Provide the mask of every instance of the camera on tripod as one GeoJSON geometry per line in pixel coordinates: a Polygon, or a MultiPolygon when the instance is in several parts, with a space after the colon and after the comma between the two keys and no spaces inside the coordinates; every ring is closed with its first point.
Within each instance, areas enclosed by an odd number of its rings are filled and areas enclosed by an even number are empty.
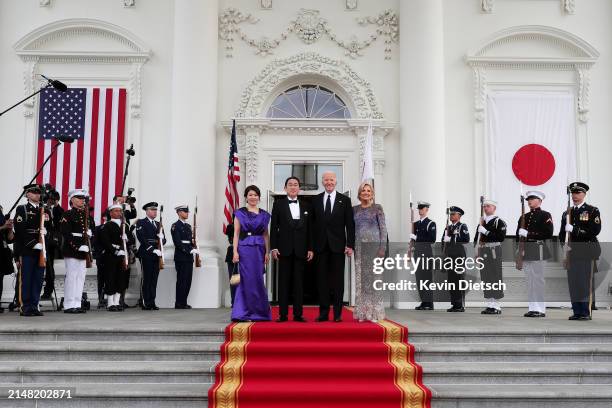
{"type": "Polygon", "coordinates": [[[133,197],[132,194],[135,190],[134,188],[128,188],[127,194],[126,197],[126,203],[133,205],[136,201],[136,197],[133,197]]]}

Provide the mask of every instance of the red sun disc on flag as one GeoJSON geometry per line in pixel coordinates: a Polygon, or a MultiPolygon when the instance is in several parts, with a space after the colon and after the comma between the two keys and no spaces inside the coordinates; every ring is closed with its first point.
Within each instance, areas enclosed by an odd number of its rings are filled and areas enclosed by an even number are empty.
{"type": "Polygon", "coordinates": [[[514,155],[512,161],[512,169],[514,174],[523,184],[531,186],[536,186],[544,184],[553,176],[555,169],[555,159],[552,153],[545,147],[539,144],[527,144],[518,149],[514,155]]]}

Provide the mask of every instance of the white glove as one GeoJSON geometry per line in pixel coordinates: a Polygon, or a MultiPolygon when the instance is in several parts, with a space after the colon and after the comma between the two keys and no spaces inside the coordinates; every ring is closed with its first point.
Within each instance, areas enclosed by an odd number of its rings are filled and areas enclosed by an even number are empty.
{"type": "Polygon", "coordinates": [[[484,235],[486,235],[490,232],[483,226],[481,224],[478,228],[478,232],[484,235]]]}
{"type": "Polygon", "coordinates": [[[78,249],[78,251],[83,252],[89,252],[89,247],[86,245],[81,245],[78,249]]]}
{"type": "Polygon", "coordinates": [[[42,244],[41,243],[37,243],[33,248],[35,250],[42,250],[43,248],[42,244]]]}
{"type": "Polygon", "coordinates": [[[162,252],[158,249],[154,249],[153,252],[153,253],[159,257],[163,256],[162,255],[162,252]]]}
{"type": "Polygon", "coordinates": [[[87,234],[90,238],[93,237],[93,234],[90,228],[89,230],[88,228],[87,233],[87,234]]]}
{"type": "Polygon", "coordinates": [[[121,250],[119,250],[115,252],[116,256],[125,256],[126,252],[125,254],[125,251],[121,250]]]}
{"type": "Polygon", "coordinates": [[[128,236],[125,234],[122,235],[122,240],[128,241],[126,240],[128,240],[128,236]]]}
{"type": "Polygon", "coordinates": [[[161,231],[158,235],[157,233],[158,238],[161,240],[165,239],[164,238],[164,235],[161,231]]]}
{"type": "Polygon", "coordinates": [[[44,227],[40,229],[40,233],[43,235],[47,235],[47,232],[46,227],[45,229],[44,227]]]}
{"type": "Polygon", "coordinates": [[[418,237],[414,234],[410,234],[410,240],[416,240],[417,238],[418,237]]]}
{"type": "Polygon", "coordinates": [[[526,229],[520,228],[518,232],[519,234],[519,236],[524,237],[526,238],[528,235],[528,231],[526,229]]]}
{"type": "Polygon", "coordinates": [[[569,233],[572,233],[574,228],[572,224],[566,224],[565,227],[565,231],[569,233]]]}
{"type": "Polygon", "coordinates": [[[199,251],[196,249],[192,249],[190,252],[190,254],[199,254],[199,251]]]}
{"type": "Polygon", "coordinates": [[[444,242],[447,243],[451,241],[451,237],[447,235],[445,235],[444,238],[444,242]]]}

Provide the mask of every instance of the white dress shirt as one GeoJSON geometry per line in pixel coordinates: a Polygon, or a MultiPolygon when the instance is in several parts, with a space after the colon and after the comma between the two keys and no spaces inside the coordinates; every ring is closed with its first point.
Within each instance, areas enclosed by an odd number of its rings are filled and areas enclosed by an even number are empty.
{"type": "Polygon", "coordinates": [[[336,192],[335,190],[329,194],[326,190],[323,196],[323,208],[325,212],[325,208],[328,196],[330,197],[331,207],[330,211],[333,210],[336,196],[336,192]]]}
{"type": "MultiPolygon", "coordinates": [[[[293,219],[295,220],[299,220],[300,218],[300,210],[299,201],[296,203],[289,203],[289,208],[293,219]]],[[[294,199],[288,196],[288,200],[297,200],[297,195],[294,199]]]]}

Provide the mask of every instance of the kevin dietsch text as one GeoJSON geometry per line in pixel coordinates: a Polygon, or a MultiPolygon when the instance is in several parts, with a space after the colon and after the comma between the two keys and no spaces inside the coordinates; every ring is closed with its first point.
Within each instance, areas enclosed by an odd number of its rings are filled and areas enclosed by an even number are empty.
{"type": "Polygon", "coordinates": [[[373,282],[374,289],[378,291],[413,291],[417,290],[446,291],[458,290],[471,291],[491,291],[506,290],[506,285],[503,281],[493,282],[482,282],[463,279],[459,280],[458,283],[445,281],[441,282],[432,282],[428,280],[422,280],[418,282],[410,281],[403,279],[397,282],[384,282],[381,278],[373,282]]]}

